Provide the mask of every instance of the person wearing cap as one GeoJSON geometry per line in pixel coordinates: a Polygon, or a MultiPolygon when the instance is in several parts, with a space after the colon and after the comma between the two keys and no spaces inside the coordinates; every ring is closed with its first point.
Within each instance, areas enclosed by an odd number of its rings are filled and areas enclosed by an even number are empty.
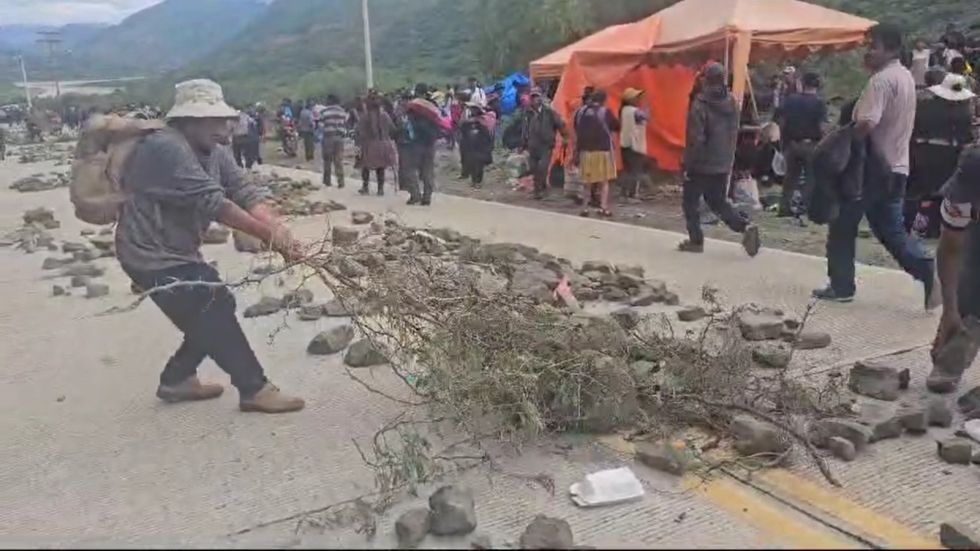
{"type": "Polygon", "coordinates": [[[621,188],[621,193],[624,197],[635,198],[640,186],[645,183],[649,186],[647,147],[646,134],[649,115],[639,107],[645,95],[645,91],[634,88],[627,88],[623,93],[620,114],[621,129],[620,138],[621,154],[626,175],[621,188]]]}
{"type": "MultiPolygon", "coordinates": [[[[942,231],[937,251],[938,276],[941,284],[943,312],[932,350],[934,359],[942,351],[952,338],[965,331],[964,319],[971,317],[980,319],[980,212],[980,145],[975,144],[966,148],[961,155],[955,172],[942,189],[943,200],[941,205],[942,231]]],[[[927,380],[927,387],[934,392],[944,393],[954,391],[959,384],[964,371],[972,362],[973,358],[967,358],[962,365],[935,365],[927,380]]]]}
{"type": "Polygon", "coordinates": [[[837,217],[828,227],[827,250],[829,285],[812,293],[815,298],[835,302],[852,302],[856,293],[855,270],[856,242],[859,224],[866,217],[875,236],[904,270],[923,285],[926,311],[939,306],[940,298],[935,281],[935,262],[922,248],[918,240],[909,236],[904,227],[904,203],[910,167],[910,146],[913,134],[917,95],[913,76],[899,61],[903,48],[903,35],[899,28],[889,24],[879,24],[868,31],[869,44],[865,62],[872,75],[854,108],[853,117],[853,135],[856,140],[868,140],[869,146],[882,161],[882,176],[864,178],[861,199],[842,203],[837,217]]]}
{"type": "Polygon", "coordinates": [[[906,231],[915,230],[929,238],[937,238],[940,231],[940,201],[938,195],[940,189],[952,175],[956,168],[959,156],[964,146],[973,142],[975,137],[972,126],[972,102],[975,95],[966,88],[967,83],[961,75],[941,73],[927,73],[927,79],[931,82],[938,77],[939,82],[919,92],[910,155],[910,174],[908,190],[906,196],[905,225],[906,231]]]}
{"type": "Polygon", "coordinates": [[[556,141],[556,132],[562,135],[563,147],[568,145],[568,131],[564,122],[559,114],[552,108],[544,103],[543,91],[538,87],[534,87],[530,93],[531,101],[529,108],[524,112],[522,123],[522,146],[528,153],[528,163],[534,179],[534,198],[539,200],[543,199],[547,191],[548,175],[556,141]]]}
{"type": "Polygon", "coordinates": [[[299,261],[304,255],[301,247],[264,202],[265,194],[247,181],[230,153],[231,124],[239,114],[225,103],[221,87],[208,79],[184,81],[176,86],[176,103],[166,116],[166,128],[148,134],[130,154],[121,179],[127,197],[120,210],[116,235],[116,257],[136,288],[151,291],[150,298],[184,335],[183,342],[161,373],[157,396],[168,403],[214,399],[223,393],[222,385],[201,383],[196,374],[200,365],[208,356],[228,374],[239,393],[241,410],[270,413],[295,411],[305,407],[302,399],[287,396],[268,380],[236,318],[236,299],[223,284],[217,271],[203,260],[200,250],[204,233],[214,220],[259,239],[291,261],[299,261]],[[170,285],[175,287],[153,292],[157,288],[170,285]]]}
{"type": "Polygon", "coordinates": [[[737,103],[727,88],[726,70],[721,64],[714,62],[706,66],[701,77],[701,88],[691,103],[687,119],[686,144],[683,160],[684,180],[682,202],[689,238],[678,245],[680,252],[703,253],[704,235],[701,227],[700,204],[702,198],[711,210],[732,230],[743,235],[743,247],[752,258],[758,254],[760,247],[759,229],[736,212],[726,197],[729,181],[735,158],[739,113],[737,103]]]}
{"type": "Polygon", "coordinates": [[[821,84],[819,75],[811,72],[804,75],[802,93],[789,95],[777,111],[776,119],[780,126],[783,151],[786,159],[786,170],[778,213],[778,217],[790,217],[794,215],[792,206],[795,192],[803,192],[800,186],[804,176],[812,177],[812,159],[814,149],[823,136],[828,117],[827,104],[819,94],[821,84]]]}
{"type": "Polygon", "coordinates": [[[797,77],[797,71],[794,66],[788,65],[783,70],[781,75],[777,77],[773,99],[773,104],[776,109],[781,108],[786,99],[791,95],[802,91],[800,80],[797,77]]]}

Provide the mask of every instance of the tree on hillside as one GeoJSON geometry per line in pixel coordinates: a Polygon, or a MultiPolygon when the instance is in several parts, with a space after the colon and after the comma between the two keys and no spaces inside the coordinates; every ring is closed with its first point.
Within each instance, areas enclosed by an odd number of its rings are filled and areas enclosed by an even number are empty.
{"type": "Polygon", "coordinates": [[[523,0],[467,0],[467,18],[477,25],[476,39],[473,45],[474,53],[483,72],[496,75],[525,68],[533,60],[608,25],[637,20],[676,2],[678,0],[607,0],[603,2],[591,0],[540,0],[534,3],[523,0]]]}

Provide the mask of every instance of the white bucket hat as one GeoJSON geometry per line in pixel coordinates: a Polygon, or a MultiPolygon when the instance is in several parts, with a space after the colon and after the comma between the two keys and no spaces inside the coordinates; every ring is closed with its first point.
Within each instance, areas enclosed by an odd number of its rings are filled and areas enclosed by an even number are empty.
{"type": "Polygon", "coordinates": [[[969,88],[966,78],[962,75],[954,74],[947,74],[942,83],[938,85],[930,87],[929,90],[937,96],[950,101],[964,101],[972,99],[977,96],[969,88]]]}
{"type": "Polygon", "coordinates": [[[166,116],[167,119],[186,118],[237,118],[239,115],[238,111],[231,107],[224,101],[223,92],[221,86],[212,80],[204,79],[197,79],[178,83],[175,87],[176,91],[175,104],[166,116]]]}

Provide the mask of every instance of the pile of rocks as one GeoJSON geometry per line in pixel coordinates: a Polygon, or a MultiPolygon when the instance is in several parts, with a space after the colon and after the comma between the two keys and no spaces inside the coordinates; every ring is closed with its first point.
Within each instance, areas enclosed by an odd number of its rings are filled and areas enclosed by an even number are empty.
{"type": "MultiPolygon", "coordinates": [[[[109,285],[97,280],[105,274],[105,269],[100,266],[87,262],[77,263],[71,258],[57,276],[61,278],[70,278],[70,288],[55,284],[52,291],[53,297],[70,296],[72,293],[71,289],[84,289],[84,296],[88,299],[102,298],[110,294],[109,285]]],[[[52,262],[49,266],[54,266],[58,262],[52,262]]],[[[46,267],[49,265],[46,260],[46,267]]]]}
{"type": "Polygon", "coordinates": [[[781,369],[787,367],[792,357],[792,350],[812,350],[830,347],[832,340],[830,333],[801,329],[799,320],[786,316],[782,310],[753,305],[749,305],[736,312],[735,318],[740,334],[746,341],[758,343],[753,350],[753,358],[760,367],[781,369]]]}
{"type": "MultiPolygon", "coordinates": [[[[899,401],[909,387],[910,371],[890,365],[884,360],[858,362],[850,371],[847,387],[854,393],[872,399],[861,401],[856,417],[823,419],[810,426],[809,438],[814,445],[828,450],[840,459],[851,461],[869,445],[882,440],[900,437],[904,434],[923,435],[932,427],[948,428],[952,426],[954,414],[949,403],[942,396],[932,396],[919,399],[911,398],[899,401]]],[[[943,461],[956,464],[980,463],[980,454],[973,454],[973,445],[966,434],[958,434],[955,438],[944,439],[937,442],[938,455],[943,461]]],[[[980,418],[980,386],[959,397],[958,408],[968,418],[975,413],[980,418]]]]}
{"type": "MultiPolygon", "coordinates": [[[[478,526],[473,495],[470,490],[456,486],[444,486],[430,496],[427,508],[416,508],[403,513],[394,524],[399,547],[409,549],[418,547],[428,535],[447,537],[460,537],[473,534],[478,526]]],[[[519,549],[570,549],[575,548],[573,533],[568,523],[561,519],[537,515],[519,537],[519,549]]],[[[477,549],[512,548],[513,544],[495,543],[487,534],[474,534],[470,547],[477,549]]]]}
{"type": "Polygon", "coordinates": [[[73,145],[64,143],[44,143],[33,145],[27,145],[19,147],[16,153],[20,163],[25,164],[52,161],[56,161],[56,166],[63,166],[71,164],[73,157],[73,145]]]}
{"type": "Polygon", "coordinates": [[[16,247],[29,254],[41,249],[58,250],[54,236],[50,234],[48,230],[60,228],[60,222],[56,219],[52,210],[41,207],[26,211],[23,215],[23,226],[5,235],[0,242],[0,247],[16,247]]]}
{"type": "MultiPolygon", "coordinates": [[[[820,419],[809,425],[807,437],[812,444],[845,461],[852,461],[870,445],[882,440],[898,438],[905,434],[920,436],[926,434],[930,427],[950,428],[955,414],[943,396],[898,401],[909,385],[909,372],[878,361],[861,361],[851,369],[848,388],[857,394],[871,399],[858,402],[855,416],[820,419]]],[[[734,419],[730,427],[735,439],[735,450],[745,455],[764,453],[776,454],[786,452],[791,444],[786,435],[773,426],[750,415],[740,415],[734,419]]],[[[960,430],[954,438],[947,438],[937,441],[937,451],[940,458],[947,463],[960,464],[980,463],[980,453],[975,453],[968,434],[960,430]]],[[[968,418],[973,415],[980,419],[980,386],[963,395],[958,401],[959,410],[968,418]]]]}
{"type": "Polygon", "coordinates": [[[248,174],[249,182],[268,191],[270,200],[281,214],[289,216],[304,216],[325,214],[335,211],[346,210],[346,206],[335,201],[311,201],[306,197],[317,189],[310,179],[298,180],[283,176],[275,172],[267,174],[252,172],[248,174]]]}
{"type": "Polygon", "coordinates": [[[60,172],[58,173],[52,173],[46,176],[43,174],[35,174],[28,177],[22,178],[10,185],[10,189],[24,193],[46,191],[59,188],[67,187],[69,184],[69,177],[67,173],[60,172]]]}

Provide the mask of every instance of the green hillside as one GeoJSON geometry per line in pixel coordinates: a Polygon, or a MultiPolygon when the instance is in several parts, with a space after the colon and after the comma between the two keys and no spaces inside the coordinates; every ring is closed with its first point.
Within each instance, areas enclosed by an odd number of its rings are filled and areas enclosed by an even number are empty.
{"type": "MultiPolygon", "coordinates": [[[[672,4],[674,0],[399,0],[370,0],[377,86],[388,89],[421,81],[444,83],[475,74],[487,79],[525,68],[530,61],[607,25],[639,19],[672,4]]],[[[275,101],[284,96],[301,97],[333,91],[349,96],[362,90],[364,84],[361,0],[278,0],[232,38],[208,54],[157,81],[142,85],[135,92],[165,104],[176,80],[203,75],[222,82],[233,101],[275,101]]],[[[912,32],[934,35],[950,20],[965,25],[980,18],[976,0],[812,0],[818,3],[880,20],[898,21],[912,32]]],[[[855,56],[838,56],[818,64],[844,94],[864,78],[855,56]]]]}
{"type": "MultiPolygon", "coordinates": [[[[179,71],[175,78],[206,75],[228,84],[230,93],[239,95],[272,94],[276,90],[304,88],[303,93],[323,93],[328,82],[339,87],[341,92],[353,92],[364,79],[363,29],[361,19],[361,4],[359,0],[278,0],[269,6],[264,14],[218,50],[179,71]]],[[[399,86],[420,78],[439,79],[473,70],[474,59],[467,46],[466,14],[463,3],[456,0],[371,0],[372,26],[375,67],[380,87],[399,86]]]]}
{"type": "Polygon", "coordinates": [[[181,67],[213,50],[227,40],[235,36],[265,8],[264,4],[257,0],[167,0],[134,14],[115,26],[102,30],[88,41],[77,46],[73,56],[81,64],[89,64],[116,75],[131,74],[158,74],[181,67]]]}

